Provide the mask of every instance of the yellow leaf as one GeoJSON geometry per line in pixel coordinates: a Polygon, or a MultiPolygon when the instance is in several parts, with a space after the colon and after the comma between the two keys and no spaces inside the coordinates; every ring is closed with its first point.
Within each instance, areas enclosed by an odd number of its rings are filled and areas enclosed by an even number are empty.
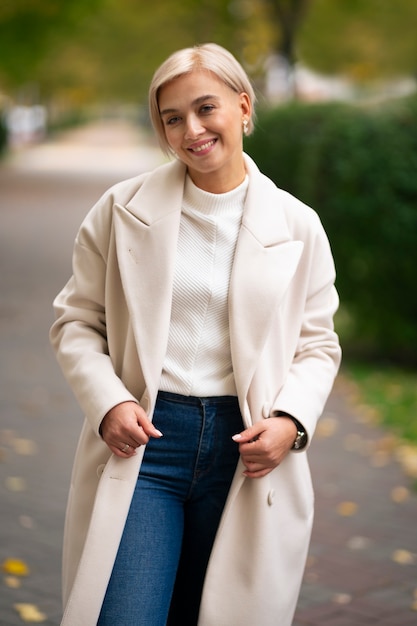
{"type": "Polygon", "coordinates": [[[358,506],[355,502],[351,502],[347,501],[343,502],[338,505],[337,510],[339,515],[345,517],[349,517],[355,515],[357,511],[358,507],[358,506]]]}
{"type": "Polygon", "coordinates": [[[332,437],[336,432],[338,427],[338,423],[336,419],[332,417],[328,416],[323,416],[319,421],[317,425],[316,433],[319,437],[326,438],[332,437]]]}
{"type": "Polygon", "coordinates": [[[5,585],[10,588],[19,588],[21,585],[21,581],[15,576],[6,576],[4,579],[5,585]]]}
{"type": "Polygon", "coordinates": [[[345,593],[339,593],[334,595],[332,599],[335,604],[345,605],[350,603],[352,599],[352,595],[345,593]]]}
{"type": "Polygon", "coordinates": [[[26,490],[26,482],[24,478],[13,476],[6,478],[6,486],[9,491],[16,492],[21,492],[26,490]]]}
{"type": "Polygon", "coordinates": [[[398,459],[404,470],[408,476],[416,478],[417,476],[417,446],[407,445],[405,444],[400,446],[397,451],[397,455],[398,459]]]}
{"type": "Polygon", "coordinates": [[[401,549],[397,549],[392,555],[392,560],[397,563],[403,565],[410,565],[415,563],[416,559],[415,555],[407,550],[401,549]]]}
{"type": "Polygon", "coordinates": [[[29,568],[25,562],[19,559],[9,558],[3,562],[2,567],[3,571],[7,574],[15,576],[27,576],[29,573],[29,568]]]}
{"type": "Polygon", "coordinates": [[[400,486],[393,488],[391,492],[391,499],[396,503],[401,503],[405,501],[409,498],[410,494],[410,493],[409,489],[403,486],[400,486]]]}
{"type": "Polygon", "coordinates": [[[40,612],[38,608],[35,605],[27,603],[18,603],[13,606],[19,614],[21,619],[26,622],[35,622],[40,623],[46,621],[47,617],[44,613],[40,612]]]}
{"type": "Polygon", "coordinates": [[[16,453],[22,455],[28,456],[31,455],[35,455],[37,452],[37,447],[35,442],[29,439],[19,438],[15,438],[12,442],[14,448],[16,453]]]}

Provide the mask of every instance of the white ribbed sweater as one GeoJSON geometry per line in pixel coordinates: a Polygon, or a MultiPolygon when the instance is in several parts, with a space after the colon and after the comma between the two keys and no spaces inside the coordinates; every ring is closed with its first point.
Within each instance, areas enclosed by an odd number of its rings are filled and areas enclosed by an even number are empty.
{"type": "Polygon", "coordinates": [[[248,176],[240,186],[231,191],[221,194],[208,193],[195,186],[188,176],[185,185],[174,277],[172,310],[167,352],[159,389],[189,396],[209,396],[236,395],[231,359],[228,314],[228,291],[233,260],[248,184],[248,176]]]}

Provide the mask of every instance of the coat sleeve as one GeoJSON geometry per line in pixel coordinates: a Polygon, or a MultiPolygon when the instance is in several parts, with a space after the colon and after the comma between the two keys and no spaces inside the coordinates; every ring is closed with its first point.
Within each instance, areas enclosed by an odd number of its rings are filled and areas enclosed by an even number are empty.
{"type": "Polygon", "coordinates": [[[55,321],[50,330],[50,340],[54,349],[60,366],[81,408],[98,436],[100,424],[105,414],[115,405],[124,401],[137,401],[127,389],[116,373],[108,349],[106,318],[106,280],[109,250],[111,246],[112,234],[112,216],[113,196],[109,191],[93,208],[84,221],[76,237],[73,254],[73,274],[63,289],[54,300],[55,321]]]}
{"type": "Polygon", "coordinates": [[[274,404],[275,411],[282,411],[294,416],[305,428],[310,442],[318,419],[322,412],[333,385],[341,361],[341,350],[337,335],[334,330],[333,318],[339,304],[339,300],[335,285],[335,267],[328,239],[317,215],[311,210],[303,228],[307,231],[300,236],[304,239],[304,251],[302,260],[298,269],[297,288],[289,296],[285,306],[285,314],[291,317],[294,323],[294,311],[300,311],[298,323],[292,326],[296,329],[293,339],[294,349],[288,367],[288,374],[274,404]]]}

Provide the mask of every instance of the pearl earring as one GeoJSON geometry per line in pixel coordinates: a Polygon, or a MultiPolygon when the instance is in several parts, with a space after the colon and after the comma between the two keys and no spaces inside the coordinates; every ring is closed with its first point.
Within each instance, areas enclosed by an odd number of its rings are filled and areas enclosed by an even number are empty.
{"type": "Polygon", "coordinates": [[[248,121],[247,119],[243,119],[243,132],[246,136],[248,133],[248,121]]]}

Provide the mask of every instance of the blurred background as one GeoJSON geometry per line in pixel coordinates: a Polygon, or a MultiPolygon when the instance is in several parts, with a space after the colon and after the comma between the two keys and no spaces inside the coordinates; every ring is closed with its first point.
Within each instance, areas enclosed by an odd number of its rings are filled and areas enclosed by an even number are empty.
{"type": "MultiPolygon", "coordinates": [[[[417,486],[417,295],[415,274],[417,261],[417,2],[411,0],[160,0],[3,0],[0,6],[0,465],[3,477],[0,487],[3,543],[0,554],[5,584],[0,589],[0,623],[11,624],[33,621],[59,624],[59,562],[64,506],[74,448],[80,424],[72,417],[79,412],[56,368],[46,337],[52,319],[51,300],[69,276],[72,241],[79,223],[98,195],[114,182],[163,162],[150,128],[147,109],[147,89],[154,70],[173,50],[211,40],[229,49],[243,65],[254,82],[258,99],[256,134],[245,139],[245,149],[276,183],[317,210],[329,236],[336,264],[341,305],[335,321],[345,356],[337,388],[360,421],[378,429],[382,449],[369,440],[363,456],[379,452],[380,468],[384,458],[400,462],[406,486],[395,494],[399,503],[414,497],[417,486]],[[28,560],[37,567],[37,578],[18,602],[21,576],[29,575],[28,560]],[[38,549],[25,545],[34,530],[38,549]]],[[[417,565],[417,546],[399,552],[404,565],[417,565]]],[[[324,421],[323,437],[337,436],[337,416],[324,421]]],[[[355,507],[346,506],[347,516],[355,514],[355,507]]]]}

